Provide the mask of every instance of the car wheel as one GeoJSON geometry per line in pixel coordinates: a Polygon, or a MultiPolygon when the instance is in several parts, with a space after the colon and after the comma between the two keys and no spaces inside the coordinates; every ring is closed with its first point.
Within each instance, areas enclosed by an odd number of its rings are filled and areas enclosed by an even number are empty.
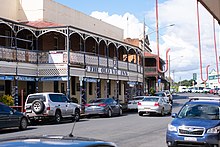
{"type": "Polygon", "coordinates": [[[20,124],[19,129],[22,130],[26,129],[28,124],[28,120],[24,117],[23,117],[20,122],[20,124]]]}
{"type": "Polygon", "coordinates": [[[162,108],[161,112],[161,116],[164,116],[165,115],[164,110],[164,108],[162,108]]]}
{"type": "Polygon", "coordinates": [[[80,111],[79,110],[75,110],[75,114],[73,120],[74,121],[78,122],[80,119],[80,111]]]}
{"type": "Polygon", "coordinates": [[[61,115],[60,111],[56,111],[55,116],[55,121],[56,123],[60,123],[61,121],[62,116],[61,115]]]}
{"type": "Polygon", "coordinates": [[[139,112],[139,116],[143,116],[143,113],[139,112]]]}
{"type": "Polygon", "coordinates": [[[44,103],[42,102],[44,101],[39,100],[35,100],[32,104],[32,110],[37,114],[39,114],[43,112],[45,107],[44,103]]]}
{"type": "Polygon", "coordinates": [[[109,108],[107,115],[108,117],[112,117],[112,112],[109,108]]]}

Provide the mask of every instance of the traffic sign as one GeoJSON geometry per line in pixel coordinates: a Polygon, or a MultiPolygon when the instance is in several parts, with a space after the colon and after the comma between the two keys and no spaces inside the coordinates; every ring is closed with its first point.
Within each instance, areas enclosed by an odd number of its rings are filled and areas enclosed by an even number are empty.
{"type": "Polygon", "coordinates": [[[197,74],[195,73],[193,73],[193,80],[197,80],[197,74]]]}

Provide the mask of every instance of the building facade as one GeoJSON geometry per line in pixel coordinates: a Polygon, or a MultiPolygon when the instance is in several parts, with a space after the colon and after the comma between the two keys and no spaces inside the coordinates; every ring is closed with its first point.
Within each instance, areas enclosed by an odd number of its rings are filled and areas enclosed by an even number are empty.
{"type": "Polygon", "coordinates": [[[74,97],[78,99],[79,103],[101,97],[117,97],[123,102],[130,96],[140,94],[136,90],[133,94],[130,89],[141,88],[143,81],[143,52],[139,47],[126,43],[122,40],[123,36],[123,30],[86,15],[57,3],[51,0],[18,0],[0,0],[2,4],[0,7],[1,14],[0,23],[0,95],[6,94],[13,95],[15,99],[15,105],[21,105],[21,100],[22,96],[26,97],[28,94],[36,92],[61,92],[67,94],[68,97],[74,97]]]}
{"type": "Polygon", "coordinates": [[[147,93],[149,92],[150,88],[152,88],[156,91],[170,90],[170,84],[168,80],[166,78],[164,72],[159,72],[164,70],[164,66],[165,62],[160,58],[157,55],[149,53],[145,53],[144,60],[144,71],[145,77],[146,89],[147,93]],[[158,59],[159,61],[159,66],[158,68],[157,61],[158,59]],[[158,69],[159,67],[160,71],[158,69]]]}

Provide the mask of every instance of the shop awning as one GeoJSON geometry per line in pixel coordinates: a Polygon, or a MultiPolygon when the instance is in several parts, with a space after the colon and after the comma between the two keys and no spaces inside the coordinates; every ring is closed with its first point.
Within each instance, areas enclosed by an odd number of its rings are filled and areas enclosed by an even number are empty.
{"type": "Polygon", "coordinates": [[[220,0],[199,0],[199,1],[211,14],[218,22],[220,25],[220,0]]]}

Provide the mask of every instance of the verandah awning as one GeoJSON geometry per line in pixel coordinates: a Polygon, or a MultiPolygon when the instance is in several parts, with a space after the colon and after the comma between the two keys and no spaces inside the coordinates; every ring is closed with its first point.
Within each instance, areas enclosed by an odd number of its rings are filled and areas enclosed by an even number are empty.
{"type": "Polygon", "coordinates": [[[218,22],[220,25],[220,0],[199,0],[199,1],[211,14],[218,22]]]}

